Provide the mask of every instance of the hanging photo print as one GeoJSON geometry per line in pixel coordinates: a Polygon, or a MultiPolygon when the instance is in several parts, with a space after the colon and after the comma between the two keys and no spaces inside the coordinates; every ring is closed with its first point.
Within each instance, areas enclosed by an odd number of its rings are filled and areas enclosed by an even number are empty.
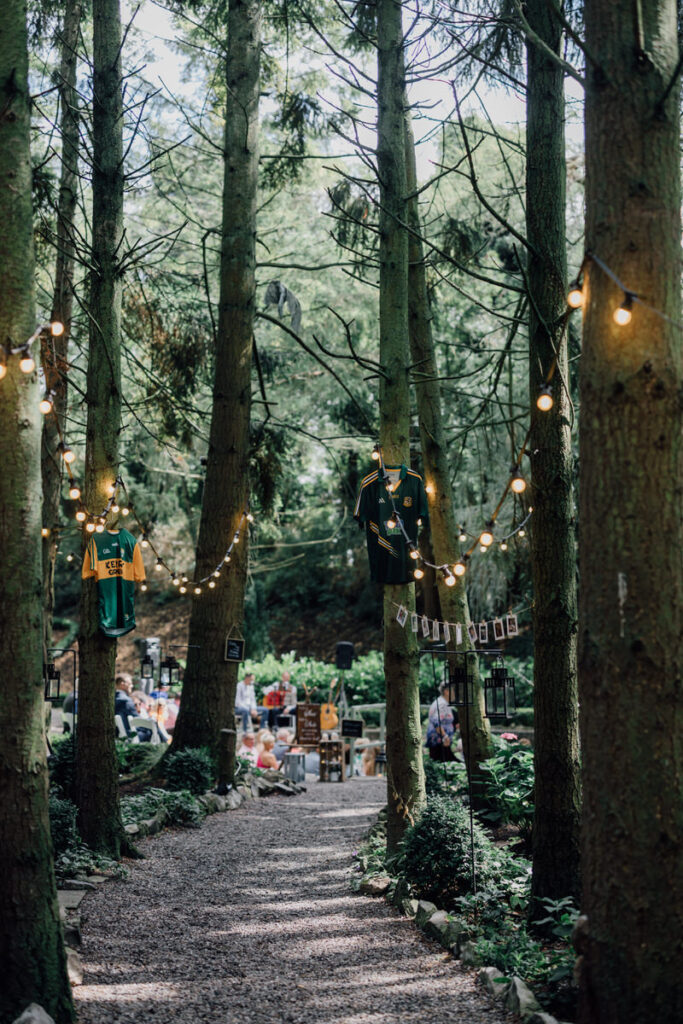
{"type": "Polygon", "coordinates": [[[450,627],[448,622],[443,622],[443,638],[445,643],[448,644],[450,641],[450,627]]]}
{"type": "Polygon", "coordinates": [[[429,636],[430,629],[429,628],[429,621],[426,615],[423,615],[421,620],[422,630],[422,634],[425,638],[429,636]]]}
{"type": "Polygon", "coordinates": [[[505,639],[505,631],[504,624],[502,619],[495,619],[493,623],[494,631],[494,637],[496,641],[505,639]]]}
{"type": "Polygon", "coordinates": [[[405,625],[407,620],[408,613],[406,607],[400,604],[397,614],[396,618],[399,624],[402,628],[406,626],[405,625]]]}
{"type": "Polygon", "coordinates": [[[411,614],[411,629],[413,633],[417,634],[418,630],[418,617],[417,613],[413,612],[411,614]]]}
{"type": "Polygon", "coordinates": [[[488,642],[488,626],[487,622],[481,622],[479,626],[478,634],[480,643],[487,644],[488,642]]]}
{"type": "Polygon", "coordinates": [[[513,614],[509,614],[506,618],[507,624],[507,636],[509,637],[518,636],[518,627],[517,616],[513,614]]]}
{"type": "MultiPolygon", "coordinates": [[[[459,622],[456,625],[456,645],[461,645],[463,641],[463,637],[462,626],[459,622]]],[[[470,635],[471,637],[471,632],[470,635]]]]}
{"type": "Polygon", "coordinates": [[[473,644],[476,644],[478,639],[478,632],[476,624],[470,622],[468,629],[469,636],[473,644]]]}
{"type": "Polygon", "coordinates": [[[436,618],[433,622],[432,640],[437,641],[440,639],[439,622],[436,618]]]}

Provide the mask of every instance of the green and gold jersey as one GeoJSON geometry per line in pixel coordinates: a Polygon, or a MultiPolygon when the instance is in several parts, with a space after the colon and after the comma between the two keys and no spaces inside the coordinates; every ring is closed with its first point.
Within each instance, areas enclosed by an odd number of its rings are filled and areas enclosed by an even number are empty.
{"type": "Polygon", "coordinates": [[[94,533],[88,543],[82,569],[82,579],[95,578],[97,582],[100,630],[107,636],[116,637],[124,635],[135,628],[134,596],[135,582],[145,580],[145,571],[139,543],[129,531],[122,529],[115,532],[106,531],[100,534],[94,533]]]}
{"type": "Polygon", "coordinates": [[[387,489],[387,484],[377,469],[362,480],[353,516],[365,526],[371,579],[380,583],[401,583],[412,582],[412,561],[409,557],[409,547],[398,524],[389,527],[394,507],[400,517],[410,541],[417,543],[419,521],[426,521],[428,514],[427,500],[421,475],[403,466],[385,466],[391,481],[391,493],[387,489]]]}

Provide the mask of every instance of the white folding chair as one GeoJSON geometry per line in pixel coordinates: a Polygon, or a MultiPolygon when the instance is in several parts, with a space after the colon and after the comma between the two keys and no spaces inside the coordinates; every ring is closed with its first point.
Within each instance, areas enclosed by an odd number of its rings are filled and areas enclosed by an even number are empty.
{"type": "Polygon", "coordinates": [[[120,715],[115,715],[115,723],[117,731],[117,739],[128,739],[129,737],[124,724],[123,717],[120,715]]]}
{"type": "Polygon", "coordinates": [[[138,728],[150,730],[152,734],[150,741],[152,745],[157,745],[161,743],[157,723],[152,719],[140,717],[129,717],[128,722],[136,737],[138,728]]]}

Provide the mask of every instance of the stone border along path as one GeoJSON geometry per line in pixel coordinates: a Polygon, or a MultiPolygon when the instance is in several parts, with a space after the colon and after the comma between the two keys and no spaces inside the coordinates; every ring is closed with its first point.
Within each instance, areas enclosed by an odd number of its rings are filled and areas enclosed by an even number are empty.
{"type": "Polygon", "coordinates": [[[129,862],[130,878],[109,881],[88,893],[82,901],[84,982],[74,990],[80,1024],[197,1024],[395,1024],[400,1021],[426,1024],[508,1024],[519,1019],[501,1008],[475,980],[475,970],[466,969],[384,901],[350,892],[351,854],[385,802],[386,780],[357,778],[343,784],[310,782],[306,793],[294,798],[276,796],[250,801],[237,810],[210,816],[200,830],[170,830],[139,842],[146,860],[129,862]]]}

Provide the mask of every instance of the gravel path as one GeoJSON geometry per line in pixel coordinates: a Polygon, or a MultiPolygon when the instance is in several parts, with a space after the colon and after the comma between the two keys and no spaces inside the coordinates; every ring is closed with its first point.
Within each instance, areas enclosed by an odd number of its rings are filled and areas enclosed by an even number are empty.
{"type": "Polygon", "coordinates": [[[356,779],[344,784],[311,784],[299,798],[273,797],[251,801],[242,809],[209,817],[201,830],[169,831],[140,843],[147,859],[132,863],[128,880],[107,882],[82,903],[84,984],[75,990],[80,1024],[126,1024],[133,1021],[173,1024],[394,1024],[399,1021],[434,1024],[506,1024],[516,1019],[501,1010],[453,959],[383,901],[351,893],[348,887],[351,852],[385,800],[385,782],[373,779],[356,779]]]}

